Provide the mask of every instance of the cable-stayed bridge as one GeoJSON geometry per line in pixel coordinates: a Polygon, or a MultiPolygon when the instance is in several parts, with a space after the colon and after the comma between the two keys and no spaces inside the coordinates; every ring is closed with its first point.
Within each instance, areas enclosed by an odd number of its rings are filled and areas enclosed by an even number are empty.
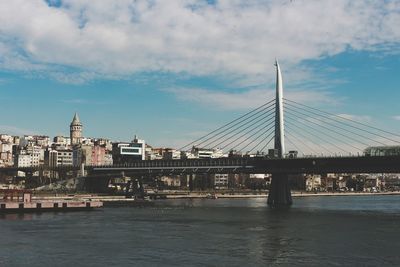
{"type": "MultiPolygon", "coordinates": [[[[198,173],[272,173],[271,187],[268,199],[269,205],[290,205],[292,201],[288,181],[288,174],[304,173],[400,173],[400,134],[384,130],[364,122],[355,120],[345,115],[336,115],[283,97],[283,87],[281,71],[278,62],[276,62],[276,97],[273,99],[180,148],[184,157],[178,160],[148,160],[109,166],[85,166],[88,173],[87,182],[93,184],[105,184],[112,177],[119,175],[134,175],[183,174],[190,175],[198,173]],[[194,151],[198,151],[196,158],[192,158],[194,151]],[[210,151],[220,155],[209,154],[210,151]]],[[[40,169],[39,167],[32,167],[18,170],[32,171],[40,169]]],[[[70,167],[76,171],[79,167],[70,167]]]]}
{"type": "Polygon", "coordinates": [[[180,148],[179,151],[185,151],[186,158],[181,160],[159,161],[144,161],[132,163],[128,166],[94,167],[90,172],[103,176],[121,172],[128,173],[169,174],[218,173],[272,173],[272,178],[268,201],[269,205],[290,205],[292,201],[288,180],[288,174],[301,173],[390,173],[400,172],[400,148],[395,146],[400,144],[400,135],[350,118],[344,115],[336,115],[283,97],[283,85],[280,67],[276,61],[276,97],[260,106],[180,148]],[[220,158],[189,159],[193,151],[197,151],[197,157],[202,157],[201,150],[205,156],[210,151],[219,151],[219,155],[226,155],[220,158]],[[384,157],[381,150],[385,151],[384,157]]]}

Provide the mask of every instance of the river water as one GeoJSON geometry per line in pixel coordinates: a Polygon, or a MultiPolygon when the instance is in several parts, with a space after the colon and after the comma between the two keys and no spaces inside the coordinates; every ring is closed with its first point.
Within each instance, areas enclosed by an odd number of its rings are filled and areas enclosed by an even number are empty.
{"type": "Polygon", "coordinates": [[[137,208],[129,207],[107,208],[97,211],[13,215],[9,214],[0,216],[0,266],[267,266],[400,266],[400,196],[340,196],[338,197],[310,197],[294,198],[294,205],[288,210],[272,210],[267,207],[265,199],[169,200],[157,201],[155,207],[137,208]]]}

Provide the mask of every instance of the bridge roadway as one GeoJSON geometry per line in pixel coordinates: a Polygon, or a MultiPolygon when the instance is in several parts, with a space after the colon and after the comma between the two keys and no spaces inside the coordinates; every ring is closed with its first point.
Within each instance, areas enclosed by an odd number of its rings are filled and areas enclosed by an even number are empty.
{"type": "Polygon", "coordinates": [[[102,175],[109,176],[124,173],[125,175],[132,174],[181,174],[204,173],[277,173],[288,174],[305,173],[309,174],[326,173],[400,173],[400,155],[398,156],[384,156],[342,157],[321,157],[286,159],[273,159],[257,157],[251,158],[228,158],[206,159],[168,160],[139,161],[128,165],[98,166],[87,166],[88,175],[100,176],[102,175]]]}
{"type": "MultiPolygon", "coordinates": [[[[289,174],[304,173],[308,174],[327,173],[400,173],[400,155],[396,156],[373,156],[351,157],[316,157],[288,159],[272,159],[259,157],[245,158],[190,159],[182,160],[154,160],[138,161],[133,163],[108,166],[85,166],[89,176],[99,176],[103,175],[108,176],[120,175],[123,171],[125,175],[132,174],[181,174],[204,173],[279,173],[289,174]]],[[[16,172],[14,171],[33,172],[42,170],[61,171],[79,171],[79,166],[63,166],[57,167],[40,166],[36,167],[14,167],[0,168],[0,173],[5,172],[16,172]]]]}

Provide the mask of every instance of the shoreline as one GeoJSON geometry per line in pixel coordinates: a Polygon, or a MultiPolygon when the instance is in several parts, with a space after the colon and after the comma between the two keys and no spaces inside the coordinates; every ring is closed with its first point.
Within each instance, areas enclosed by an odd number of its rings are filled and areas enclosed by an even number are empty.
{"type": "MultiPolygon", "coordinates": [[[[253,194],[249,193],[238,193],[232,194],[208,192],[197,193],[193,193],[183,192],[181,194],[174,192],[169,194],[167,192],[162,194],[163,198],[156,198],[160,199],[219,199],[217,198],[226,199],[239,199],[262,198],[268,198],[268,193],[253,194]]],[[[39,195],[33,196],[33,200],[80,200],[91,201],[114,202],[134,202],[135,200],[131,198],[126,198],[122,195],[113,195],[79,194],[70,194],[66,195],[60,194],[55,195],[39,195]]],[[[374,193],[368,192],[325,192],[315,193],[301,192],[296,191],[292,192],[292,198],[309,197],[330,197],[353,196],[371,196],[394,195],[400,195],[400,191],[392,192],[378,192],[374,193]]]]}
{"type": "MultiPolygon", "coordinates": [[[[314,193],[292,192],[292,198],[307,197],[324,197],[347,196],[369,196],[392,195],[400,195],[400,192],[379,192],[375,193],[365,192],[330,192],[314,193]]],[[[267,198],[269,194],[235,194],[231,195],[227,194],[215,193],[216,198],[224,198],[229,199],[227,198],[233,199],[238,198],[236,199],[253,198],[267,198]]],[[[190,194],[188,195],[167,195],[167,199],[173,199],[194,198],[210,198],[208,194],[190,194]]]]}

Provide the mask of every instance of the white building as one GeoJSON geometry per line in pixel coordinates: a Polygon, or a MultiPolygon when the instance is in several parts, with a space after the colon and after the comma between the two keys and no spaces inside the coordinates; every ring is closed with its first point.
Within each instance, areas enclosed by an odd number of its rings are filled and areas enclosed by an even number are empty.
{"type": "Polygon", "coordinates": [[[0,141],[6,143],[13,143],[14,139],[14,137],[10,135],[6,134],[0,134],[0,141]]]}
{"type": "Polygon", "coordinates": [[[154,149],[150,146],[146,146],[145,151],[145,156],[146,160],[158,160],[163,159],[163,158],[162,154],[158,153],[161,151],[158,149],[154,149]]]}
{"type": "Polygon", "coordinates": [[[191,151],[191,153],[194,157],[195,158],[217,158],[226,157],[226,155],[224,155],[222,150],[218,149],[199,148],[194,146],[191,151]]]}
{"type": "Polygon", "coordinates": [[[60,146],[64,146],[66,147],[71,145],[71,141],[70,137],[59,136],[55,136],[57,137],[54,137],[53,141],[55,145],[60,146]]]}
{"type": "Polygon", "coordinates": [[[227,189],[228,187],[228,183],[229,179],[228,178],[228,174],[214,174],[214,188],[217,189],[227,189]]]}
{"type": "Polygon", "coordinates": [[[0,151],[1,153],[12,152],[13,148],[13,144],[11,143],[1,143],[0,141],[0,151]]]}
{"type": "Polygon", "coordinates": [[[105,154],[104,157],[104,165],[113,165],[113,159],[112,154],[105,154]]]}
{"type": "Polygon", "coordinates": [[[28,154],[17,154],[15,157],[15,166],[18,167],[32,167],[32,156],[28,154]]]}
{"type": "Polygon", "coordinates": [[[33,146],[36,144],[36,140],[35,142],[34,137],[33,135],[24,135],[20,140],[20,147],[33,146]]]}
{"type": "Polygon", "coordinates": [[[181,159],[195,159],[197,158],[193,153],[185,151],[181,151],[181,159]]]}
{"type": "Polygon", "coordinates": [[[39,146],[30,146],[26,147],[26,154],[27,154],[31,155],[32,159],[32,166],[39,166],[44,164],[44,156],[45,152],[44,148],[43,148],[39,146]]]}
{"type": "Polygon", "coordinates": [[[139,139],[135,136],[134,140],[130,143],[113,143],[113,151],[112,149],[113,161],[114,163],[119,164],[127,163],[140,160],[145,160],[146,153],[144,152],[146,151],[145,146],[145,141],[140,139],[139,139]]]}
{"type": "Polygon", "coordinates": [[[58,166],[62,166],[73,165],[73,151],[68,149],[64,150],[61,150],[57,151],[57,164],[58,166]]]}
{"type": "Polygon", "coordinates": [[[58,166],[72,166],[73,164],[73,152],[71,149],[67,149],[55,150],[50,149],[46,151],[46,164],[53,167],[58,166]]]}
{"type": "Polygon", "coordinates": [[[306,192],[307,191],[319,190],[321,187],[322,183],[321,175],[307,175],[305,181],[306,185],[305,183],[306,192]]]}
{"type": "Polygon", "coordinates": [[[181,159],[181,152],[174,149],[167,149],[164,153],[163,155],[163,159],[168,160],[174,160],[181,159]]]}

